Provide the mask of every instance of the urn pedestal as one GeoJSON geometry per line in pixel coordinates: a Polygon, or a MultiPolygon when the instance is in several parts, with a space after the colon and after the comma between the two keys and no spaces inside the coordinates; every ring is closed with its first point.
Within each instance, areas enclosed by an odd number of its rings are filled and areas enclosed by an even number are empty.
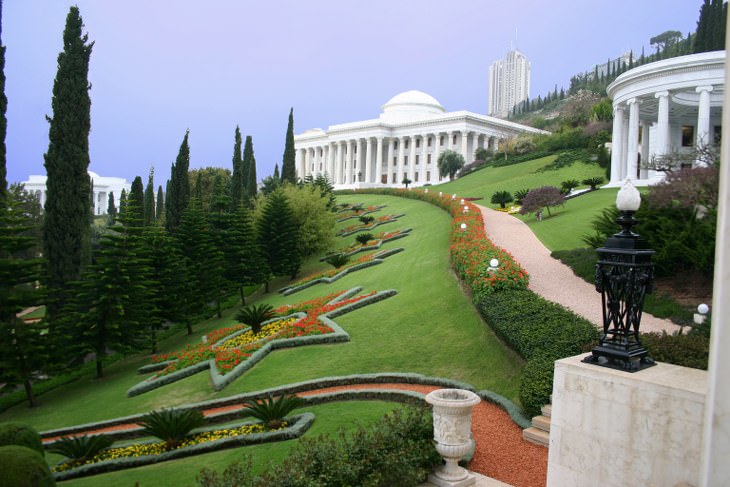
{"type": "Polygon", "coordinates": [[[433,406],[434,439],[436,443],[436,450],[444,459],[445,465],[437,468],[433,474],[429,475],[429,482],[439,487],[460,487],[474,485],[476,481],[475,477],[462,467],[458,466],[458,461],[473,448],[474,443],[471,434],[471,415],[473,406],[481,401],[479,397],[471,391],[459,389],[441,389],[430,392],[426,397],[426,401],[433,406]]]}

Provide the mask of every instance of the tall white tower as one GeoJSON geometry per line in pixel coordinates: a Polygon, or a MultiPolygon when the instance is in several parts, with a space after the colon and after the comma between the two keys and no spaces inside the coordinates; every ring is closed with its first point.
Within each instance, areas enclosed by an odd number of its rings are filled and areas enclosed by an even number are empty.
{"type": "Polygon", "coordinates": [[[510,50],[504,59],[496,61],[489,67],[489,80],[488,111],[489,115],[500,117],[507,117],[515,105],[529,98],[530,82],[530,64],[525,55],[517,50],[510,50]]]}

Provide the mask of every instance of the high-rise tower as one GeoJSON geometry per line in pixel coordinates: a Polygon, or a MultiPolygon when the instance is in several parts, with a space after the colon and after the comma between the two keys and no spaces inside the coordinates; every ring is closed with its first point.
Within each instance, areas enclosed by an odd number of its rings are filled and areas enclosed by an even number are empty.
{"type": "Polygon", "coordinates": [[[525,55],[517,50],[510,50],[504,59],[496,61],[489,67],[489,82],[488,113],[493,116],[500,117],[507,117],[515,105],[529,98],[530,82],[530,64],[525,55]]]}

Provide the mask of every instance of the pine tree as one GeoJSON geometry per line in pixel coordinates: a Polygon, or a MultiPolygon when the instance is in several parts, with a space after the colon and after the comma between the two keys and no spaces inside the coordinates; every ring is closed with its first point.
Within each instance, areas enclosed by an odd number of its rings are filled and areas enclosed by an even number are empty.
{"type": "Polygon", "coordinates": [[[169,182],[168,193],[165,207],[166,213],[166,227],[168,231],[173,232],[180,224],[182,215],[189,203],[190,197],[190,187],[188,176],[190,157],[188,142],[189,131],[187,131],[181,144],[177,158],[171,169],[171,178],[169,182]]]}
{"type": "Polygon", "coordinates": [[[55,322],[67,300],[70,282],[78,279],[90,255],[90,222],[91,215],[88,197],[90,186],[88,174],[89,158],[90,104],[88,75],[89,61],[93,43],[87,43],[88,35],[82,35],[83,24],[77,7],[70,7],[63,35],[63,50],[58,57],[58,71],[54,82],[52,104],[53,118],[49,118],[49,146],[44,158],[47,177],[47,197],[45,205],[44,236],[44,255],[47,260],[46,283],[49,294],[47,304],[47,314],[50,320],[50,335],[55,335],[55,322]]]}
{"type": "Polygon", "coordinates": [[[278,164],[275,164],[275,167],[273,175],[274,179],[278,181],[281,181],[278,164]]]}
{"type": "Polygon", "coordinates": [[[124,220],[128,225],[137,227],[144,225],[145,212],[144,207],[144,193],[142,181],[140,176],[136,176],[132,183],[130,192],[127,198],[127,203],[125,209],[125,216],[124,220]]]}
{"type": "Polygon", "coordinates": [[[155,217],[158,224],[161,222],[163,216],[164,206],[164,197],[162,187],[160,184],[157,191],[156,206],[156,212],[155,217]]]}
{"type": "Polygon", "coordinates": [[[5,94],[5,76],[4,72],[5,58],[5,47],[2,43],[1,36],[1,28],[2,0],[0,0],[0,202],[8,188],[7,179],[6,156],[6,143],[5,143],[7,128],[7,121],[6,117],[7,105],[7,98],[5,94]]]}
{"type": "Polygon", "coordinates": [[[185,278],[185,268],[182,264],[184,260],[173,238],[160,226],[145,227],[143,236],[145,251],[145,256],[149,259],[150,269],[149,282],[155,282],[154,286],[148,286],[151,290],[150,299],[152,303],[151,311],[147,318],[145,331],[152,353],[157,353],[157,335],[163,328],[166,321],[177,322],[184,322],[185,304],[188,298],[185,291],[188,284],[185,278]]]}
{"type": "Polygon", "coordinates": [[[251,201],[257,195],[257,185],[256,164],[252,140],[252,136],[246,136],[243,157],[243,167],[245,172],[246,190],[245,194],[247,201],[251,201]]]}
{"type": "Polygon", "coordinates": [[[117,210],[115,204],[114,195],[111,191],[108,196],[107,212],[108,220],[108,225],[114,225],[116,220],[117,214],[117,210]]]}
{"type": "Polygon", "coordinates": [[[126,190],[122,189],[119,202],[118,217],[118,219],[123,221],[126,217],[126,207],[127,199],[126,190]]]}
{"type": "MultiPolygon", "coordinates": [[[[31,306],[41,304],[43,300],[36,286],[41,274],[42,260],[38,258],[27,258],[23,254],[37,245],[34,237],[27,235],[32,226],[30,219],[12,193],[6,191],[0,197],[0,277],[0,378],[11,384],[23,384],[30,407],[37,406],[32,385],[33,374],[46,365],[46,350],[47,342],[41,332],[46,325],[27,323],[17,316],[18,312],[31,306]]],[[[5,168],[5,160],[0,158],[0,167],[5,168]]]]}
{"type": "MultiPolygon", "coordinates": [[[[284,194],[281,190],[276,190],[268,196],[257,225],[259,243],[262,249],[271,275],[275,276],[290,275],[293,279],[299,270],[301,263],[301,256],[298,250],[299,226],[284,194]]],[[[268,293],[268,281],[266,281],[266,290],[268,293]]]]}
{"type": "Polygon", "coordinates": [[[154,184],[153,180],[154,176],[154,168],[152,167],[149,174],[147,186],[145,187],[144,198],[144,226],[150,226],[155,224],[155,203],[154,184]]]}
{"type": "Polygon", "coordinates": [[[281,181],[283,182],[296,183],[296,170],[295,163],[296,156],[294,140],[293,117],[293,108],[291,108],[289,116],[285,142],[285,148],[282,161],[281,176],[281,181]]]}
{"type": "Polygon", "coordinates": [[[235,132],[235,136],[234,149],[232,161],[232,179],[231,190],[232,210],[238,207],[243,200],[243,196],[245,191],[245,186],[246,182],[244,178],[242,153],[241,151],[242,139],[239,127],[237,125],[235,132]]]}
{"type": "Polygon", "coordinates": [[[203,202],[203,196],[202,179],[201,174],[202,173],[198,172],[193,187],[192,197],[197,199],[201,204],[201,208],[204,207],[203,202]]]}
{"type": "Polygon", "coordinates": [[[230,230],[230,239],[236,243],[232,250],[234,254],[231,258],[231,281],[238,285],[242,304],[245,304],[245,298],[244,287],[261,284],[268,278],[269,273],[262,249],[257,238],[255,225],[249,209],[243,204],[236,209],[230,230]]]}

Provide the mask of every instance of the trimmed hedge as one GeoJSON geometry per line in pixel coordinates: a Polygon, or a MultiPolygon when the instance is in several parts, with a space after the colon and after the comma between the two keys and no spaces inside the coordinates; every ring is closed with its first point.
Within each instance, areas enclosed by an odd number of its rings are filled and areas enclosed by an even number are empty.
{"type": "Polygon", "coordinates": [[[477,306],[486,323],[514,350],[527,360],[520,389],[520,401],[528,414],[537,414],[541,406],[547,403],[552,390],[553,362],[558,359],[578,354],[588,349],[590,344],[599,339],[599,332],[592,323],[560,305],[546,300],[526,289],[494,293],[486,296],[478,302],[477,306]]]}

